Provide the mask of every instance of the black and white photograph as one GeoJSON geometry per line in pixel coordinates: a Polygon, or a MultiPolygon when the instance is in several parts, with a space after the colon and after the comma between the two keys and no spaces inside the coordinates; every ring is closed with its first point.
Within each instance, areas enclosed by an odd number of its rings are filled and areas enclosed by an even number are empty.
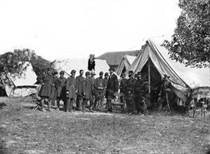
{"type": "Polygon", "coordinates": [[[210,154],[210,0],[0,0],[0,154],[210,154]]]}

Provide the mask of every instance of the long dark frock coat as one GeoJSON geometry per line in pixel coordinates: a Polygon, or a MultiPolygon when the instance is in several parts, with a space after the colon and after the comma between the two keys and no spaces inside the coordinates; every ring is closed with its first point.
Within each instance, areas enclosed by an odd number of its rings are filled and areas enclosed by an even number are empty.
{"type": "Polygon", "coordinates": [[[52,83],[52,78],[48,75],[44,75],[42,79],[42,84],[39,95],[41,96],[39,97],[50,98],[51,97],[51,93],[52,83]]]}

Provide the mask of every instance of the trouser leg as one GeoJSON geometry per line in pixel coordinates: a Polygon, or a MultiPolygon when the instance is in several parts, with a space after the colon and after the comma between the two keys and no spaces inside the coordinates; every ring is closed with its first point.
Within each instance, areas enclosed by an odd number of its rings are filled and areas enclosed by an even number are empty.
{"type": "Polygon", "coordinates": [[[70,98],[67,98],[64,103],[64,111],[67,112],[69,108],[70,98]]]}
{"type": "Polygon", "coordinates": [[[82,106],[82,110],[84,113],[85,109],[87,103],[87,99],[83,99],[82,104],[81,102],[82,106]]]}
{"type": "Polygon", "coordinates": [[[71,112],[72,112],[73,108],[74,99],[70,98],[72,99],[69,99],[69,107],[68,111],[71,112]]]}
{"type": "Polygon", "coordinates": [[[50,99],[47,100],[48,104],[48,110],[52,109],[51,108],[51,106],[52,100],[50,99]]]}
{"type": "Polygon", "coordinates": [[[57,99],[56,104],[57,104],[56,106],[59,110],[60,106],[60,99],[57,99]]]}
{"type": "Polygon", "coordinates": [[[171,111],[170,105],[169,102],[169,97],[167,91],[166,93],[166,101],[168,110],[171,111]]]}
{"type": "Polygon", "coordinates": [[[107,105],[108,111],[112,112],[112,107],[111,102],[112,98],[110,97],[108,97],[107,101],[107,105]]]}
{"type": "Polygon", "coordinates": [[[131,101],[132,111],[130,112],[135,113],[136,109],[136,105],[134,101],[133,97],[131,97],[131,101]]]}
{"type": "Polygon", "coordinates": [[[41,110],[45,109],[44,108],[45,99],[42,99],[41,102],[41,110]]]}
{"type": "Polygon", "coordinates": [[[80,112],[82,110],[83,100],[82,96],[81,98],[80,96],[78,99],[78,105],[80,112]]]}

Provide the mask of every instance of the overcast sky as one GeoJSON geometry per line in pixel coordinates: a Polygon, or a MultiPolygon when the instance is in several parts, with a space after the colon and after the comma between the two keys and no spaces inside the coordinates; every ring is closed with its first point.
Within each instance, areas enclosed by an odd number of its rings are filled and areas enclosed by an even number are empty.
{"type": "Polygon", "coordinates": [[[29,48],[35,50],[37,54],[42,56],[50,60],[68,58],[87,58],[91,52],[97,55],[96,56],[108,51],[119,51],[140,49],[143,42],[148,38],[163,37],[170,38],[176,26],[176,20],[180,13],[180,9],[178,7],[178,0],[0,0],[0,53],[12,50],[16,48],[29,48]]]}

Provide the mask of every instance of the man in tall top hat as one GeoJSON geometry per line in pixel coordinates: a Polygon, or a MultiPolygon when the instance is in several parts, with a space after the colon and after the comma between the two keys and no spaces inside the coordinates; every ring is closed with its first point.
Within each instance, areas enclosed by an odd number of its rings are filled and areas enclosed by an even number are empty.
{"type": "Polygon", "coordinates": [[[95,70],[95,56],[92,54],[91,53],[88,61],[88,70],[90,71],[95,70]]]}

